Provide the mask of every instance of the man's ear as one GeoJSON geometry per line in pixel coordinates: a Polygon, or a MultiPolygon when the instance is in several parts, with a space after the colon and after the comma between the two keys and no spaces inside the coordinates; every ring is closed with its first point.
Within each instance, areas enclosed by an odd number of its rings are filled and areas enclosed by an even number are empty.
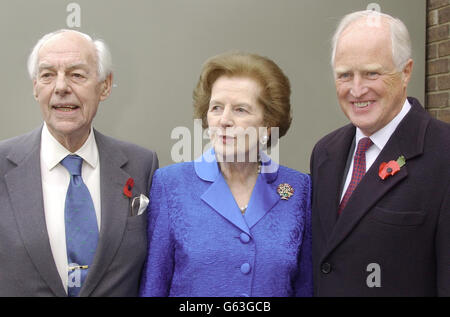
{"type": "Polygon", "coordinates": [[[405,89],[408,85],[412,75],[413,67],[414,63],[412,59],[409,59],[404,67],[402,71],[403,77],[403,83],[405,89]]]}
{"type": "Polygon", "coordinates": [[[36,87],[37,83],[36,79],[33,79],[32,84],[33,82],[33,95],[36,101],[38,99],[38,95],[36,87]]]}
{"type": "Polygon", "coordinates": [[[110,73],[102,83],[100,88],[101,90],[100,100],[103,101],[108,98],[111,92],[113,77],[112,73],[110,73]]]}

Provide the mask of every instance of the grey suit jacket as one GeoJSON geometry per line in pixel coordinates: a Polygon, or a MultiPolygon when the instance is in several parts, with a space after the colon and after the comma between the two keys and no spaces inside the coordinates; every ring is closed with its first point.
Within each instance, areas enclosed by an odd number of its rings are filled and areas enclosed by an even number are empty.
{"type": "MultiPolygon", "coordinates": [[[[0,296],[67,296],[54,261],[47,232],[44,212],[40,165],[40,147],[42,126],[28,134],[0,142],[0,296]]],[[[140,147],[105,136],[94,130],[97,145],[99,150],[101,186],[101,224],[98,248],[92,265],[80,292],[80,296],[137,296],[140,277],[146,254],[146,213],[138,216],[130,216],[130,199],[123,194],[123,188],[129,177],[135,180],[133,195],[148,194],[153,173],[158,167],[158,160],[155,153],[140,147]]]]}

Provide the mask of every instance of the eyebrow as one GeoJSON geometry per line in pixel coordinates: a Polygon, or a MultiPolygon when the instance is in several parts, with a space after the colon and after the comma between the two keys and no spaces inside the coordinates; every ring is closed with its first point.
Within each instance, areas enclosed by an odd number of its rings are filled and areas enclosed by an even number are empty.
{"type": "MultiPolygon", "coordinates": [[[[234,107],[239,106],[250,107],[252,106],[248,103],[242,102],[238,103],[231,105],[234,107]]],[[[224,106],[222,105],[225,105],[221,102],[213,99],[213,100],[210,101],[209,106],[214,105],[216,104],[224,106]]]]}
{"type": "MultiPolygon", "coordinates": [[[[379,64],[367,64],[369,65],[364,65],[361,70],[364,71],[370,71],[368,72],[374,71],[378,71],[384,68],[379,64]]],[[[351,71],[351,68],[343,66],[341,67],[339,67],[335,68],[335,73],[338,74],[342,74],[351,71]]]]}
{"type": "MultiPolygon", "coordinates": [[[[76,64],[72,64],[67,67],[67,70],[80,69],[84,69],[82,70],[88,71],[89,68],[87,64],[83,63],[74,63],[76,64]]],[[[39,64],[39,71],[43,70],[44,69],[53,69],[56,67],[53,65],[48,63],[42,62],[44,63],[39,64]]]]}
{"type": "Polygon", "coordinates": [[[218,104],[222,105],[224,104],[219,101],[213,99],[211,100],[210,100],[209,104],[210,106],[214,104],[218,104]]]}
{"type": "Polygon", "coordinates": [[[349,71],[349,68],[345,67],[337,67],[337,69],[336,67],[334,71],[336,74],[340,74],[345,73],[349,71]]]}
{"type": "Polygon", "coordinates": [[[368,71],[378,71],[382,69],[383,67],[382,65],[378,64],[368,64],[370,65],[366,65],[363,70],[368,71]]]}

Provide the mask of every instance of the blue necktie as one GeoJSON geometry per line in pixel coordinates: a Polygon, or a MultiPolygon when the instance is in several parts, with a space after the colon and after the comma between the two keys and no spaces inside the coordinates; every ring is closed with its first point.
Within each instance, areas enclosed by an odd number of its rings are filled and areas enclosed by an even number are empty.
{"type": "Polygon", "coordinates": [[[98,229],[96,216],[93,202],[91,196],[87,187],[84,183],[81,176],[81,170],[83,159],[76,155],[67,155],[60,163],[70,172],[70,183],[67,191],[65,203],[65,225],[67,254],[69,267],[68,278],[68,296],[78,296],[82,285],[88,273],[89,268],[93,261],[98,241],[98,229]]]}

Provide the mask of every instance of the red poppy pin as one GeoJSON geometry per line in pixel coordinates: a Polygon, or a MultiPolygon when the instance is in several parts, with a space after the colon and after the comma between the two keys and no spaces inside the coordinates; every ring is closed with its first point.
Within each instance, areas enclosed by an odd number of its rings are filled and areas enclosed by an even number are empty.
{"type": "Polygon", "coordinates": [[[123,189],[123,194],[129,198],[133,197],[132,196],[132,189],[134,185],[134,180],[133,178],[129,178],[126,183],[123,189]]]}
{"type": "Polygon", "coordinates": [[[383,180],[390,176],[394,175],[398,172],[399,172],[401,167],[403,167],[406,163],[405,157],[404,156],[400,156],[396,161],[392,160],[387,163],[385,162],[381,163],[379,169],[379,177],[383,180]]]}

